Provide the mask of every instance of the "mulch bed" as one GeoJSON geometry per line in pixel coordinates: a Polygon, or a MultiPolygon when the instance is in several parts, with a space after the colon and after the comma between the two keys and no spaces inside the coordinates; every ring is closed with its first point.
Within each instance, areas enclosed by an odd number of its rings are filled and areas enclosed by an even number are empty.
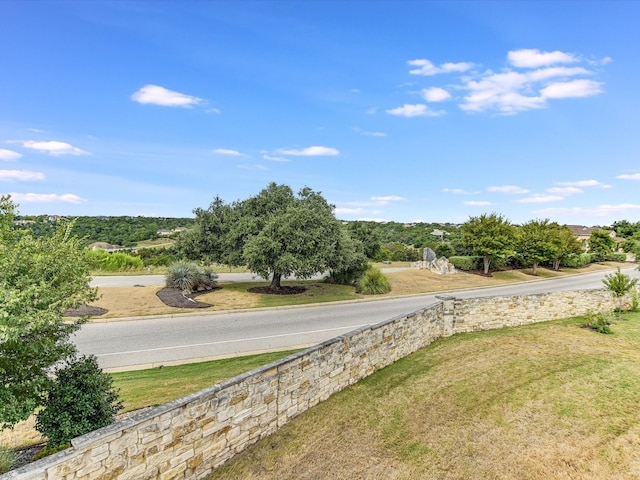
{"type": "Polygon", "coordinates": [[[104,315],[109,311],[104,308],[94,306],[82,305],[74,309],[70,309],[65,312],[65,317],[74,317],[91,316],[91,317],[104,315]]]}
{"type": "Polygon", "coordinates": [[[214,306],[211,304],[194,300],[198,296],[211,291],[212,290],[207,291],[197,292],[190,294],[184,294],[183,291],[177,288],[169,288],[165,287],[158,291],[156,294],[163,303],[168,306],[178,308],[206,308],[214,306]]]}
{"type": "Polygon", "coordinates": [[[271,290],[269,286],[261,286],[259,287],[253,287],[248,289],[249,292],[254,293],[268,294],[283,295],[293,295],[303,293],[308,289],[306,287],[298,286],[282,286],[280,290],[271,290]]]}

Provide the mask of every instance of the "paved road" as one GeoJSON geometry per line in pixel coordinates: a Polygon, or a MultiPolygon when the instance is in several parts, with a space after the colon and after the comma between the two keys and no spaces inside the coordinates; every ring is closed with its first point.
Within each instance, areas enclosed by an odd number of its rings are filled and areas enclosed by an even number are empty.
{"type": "MultiPolygon", "coordinates": [[[[81,353],[96,354],[103,369],[122,370],[188,362],[193,360],[222,357],[261,351],[280,350],[312,345],[348,332],[363,325],[372,324],[426,307],[437,301],[434,294],[367,301],[239,312],[178,315],[172,318],[160,317],[121,321],[101,322],[97,320],[83,326],[74,339],[81,353]]],[[[601,281],[607,271],[499,287],[451,292],[446,294],[464,298],[485,296],[523,294],[602,287],[601,281]]],[[[632,268],[622,270],[633,277],[640,278],[640,273],[632,268]]]]}

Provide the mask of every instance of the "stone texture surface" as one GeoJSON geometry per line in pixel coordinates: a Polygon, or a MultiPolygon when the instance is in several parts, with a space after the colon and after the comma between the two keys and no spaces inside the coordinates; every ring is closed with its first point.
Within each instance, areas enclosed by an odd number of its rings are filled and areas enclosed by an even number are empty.
{"type": "Polygon", "coordinates": [[[248,373],[75,439],[71,448],[1,476],[1,480],[157,479],[204,479],[215,469],[258,440],[273,433],[296,416],[357,381],[440,338],[459,333],[522,325],[579,315],[592,311],[612,310],[614,305],[608,291],[590,290],[535,295],[464,299],[447,296],[439,297],[440,302],[420,311],[356,330],[248,373]]]}

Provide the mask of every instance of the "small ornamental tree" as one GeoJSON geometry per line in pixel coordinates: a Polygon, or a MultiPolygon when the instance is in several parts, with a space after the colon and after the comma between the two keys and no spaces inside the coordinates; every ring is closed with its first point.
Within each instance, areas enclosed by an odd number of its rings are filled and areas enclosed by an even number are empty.
{"type": "Polygon", "coordinates": [[[0,201],[0,428],[10,427],[19,421],[27,419],[42,403],[51,384],[50,372],[52,367],[75,353],[76,349],[70,338],[83,321],[67,322],[63,317],[67,310],[92,301],[96,298],[96,290],[89,287],[90,273],[86,252],[77,239],[69,235],[70,226],[59,227],[51,237],[34,238],[26,232],[20,235],[13,229],[14,206],[9,197],[1,196],[0,201]]]}
{"type": "Polygon", "coordinates": [[[525,265],[532,266],[532,274],[537,276],[537,269],[539,264],[551,260],[554,253],[554,245],[550,234],[553,228],[547,219],[543,220],[532,220],[525,224],[520,228],[516,247],[517,251],[521,256],[525,265]]]}
{"type": "Polygon", "coordinates": [[[603,283],[616,302],[616,311],[619,315],[622,309],[621,305],[622,299],[627,293],[631,292],[638,282],[636,278],[632,279],[627,275],[621,272],[619,267],[616,272],[605,276],[603,283]]]}
{"type": "Polygon", "coordinates": [[[65,366],[56,371],[56,379],[49,391],[43,409],[36,414],[36,427],[39,432],[48,439],[48,449],[66,444],[76,437],[113,423],[116,415],[122,408],[122,403],[118,398],[118,394],[113,385],[113,378],[101,370],[95,356],[84,356],[68,360],[65,366]]]}
{"type": "Polygon", "coordinates": [[[483,256],[483,271],[485,275],[489,275],[489,270],[491,259],[497,256],[506,254],[512,251],[514,246],[516,231],[514,227],[501,215],[494,213],[489,215],[483,214],[478,217],[470,217],[468,221],[461,226],[463,244],[471,250],[474,255],[483,256]]]}
{"type": "Polygon", "coordinates": [[[589,244],[589,253],[594,254],[598,262],[604,260],[613,253],[616,246],[616,242],[614,238],[611,237],[608,231],[604,230],[594,230],[591,235],[588,242],[589,244]]]}

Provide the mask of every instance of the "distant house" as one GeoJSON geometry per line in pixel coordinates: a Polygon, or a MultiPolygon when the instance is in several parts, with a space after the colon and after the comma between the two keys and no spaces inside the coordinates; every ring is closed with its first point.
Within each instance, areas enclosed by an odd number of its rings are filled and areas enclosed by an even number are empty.
{"type": "Polygon", "coordinates": [[[589,250],[588,249],[588,242],[593,232],[599,230],[603,230],[608,232],[610,237],[616,240],[617,244],[621,243],[625,239],[619,238],[614,230],[607,230],[597,226],[592,227],[588,227],[579,225],[566,225],[572,232],[576,239],[582,243],[585,251],[589,250]]]}
{"type": "Polygon", "coordinates": [[[116,245],[110,244],[106,242],[96,242],[90,245],[89,246],[90,250],[95,250],[99,249],[104,250],[110,253],[118,251],[125,250],[125,247],[118,245],[116,245]]]}
{"type": "Polygon", "coordinates": [[[170,230],[158,230],[157,233],[158,236],[166,237],[179,233],[186,232],[188,229],[184,227],[177,227],[177,228],[170,230]]]}
{"type": "Polygon", "coordinates": [[[441,240],[444,240],[444,236],[448,233],[438,229],[434,229],[430,234],[435,237],[441,240]]]}

